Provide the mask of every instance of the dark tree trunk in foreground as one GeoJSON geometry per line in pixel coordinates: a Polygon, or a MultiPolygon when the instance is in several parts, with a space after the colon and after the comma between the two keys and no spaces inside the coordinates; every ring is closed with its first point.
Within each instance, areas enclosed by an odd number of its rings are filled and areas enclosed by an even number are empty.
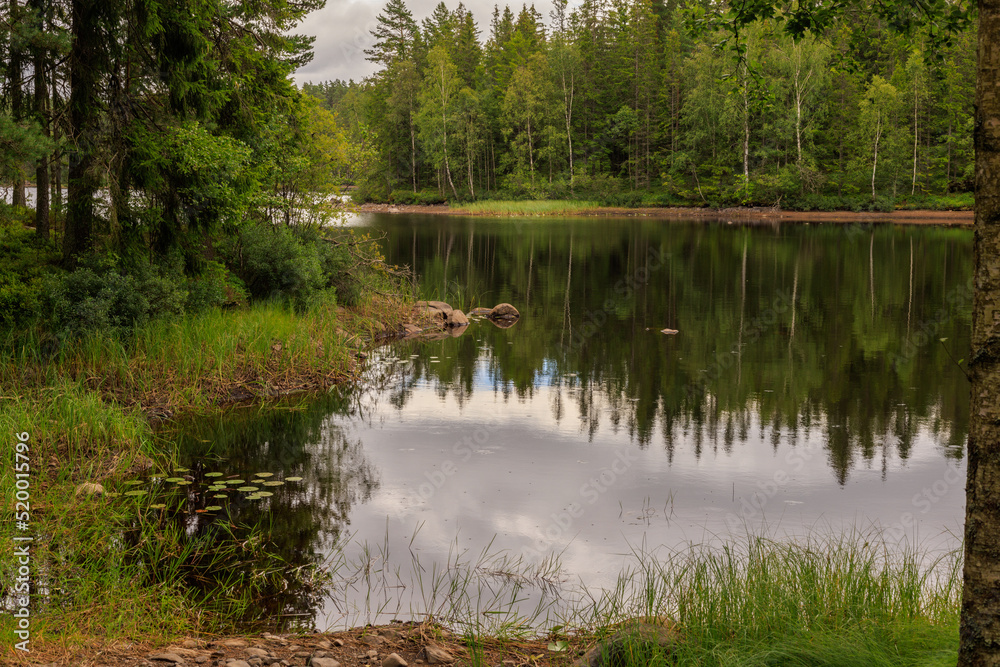
{"type": "Polygon", "coordinates": [[[70,74],[70,116],[74,146],[71,150],[68,178],[68,201],[63,252],[65,258],[70,259],[90,249],[94,218],[94,199],[98,184],[93,170],[98,116],[98,81],[102,47],[99,26],[100,0],[75,0],[72,4],[72,27],[73,45],[69,56],[70,74]]]}
{"type": "MultiPolygon", "coordinates": [[[[44,135],[49,136],[49,129],[47,109],[48,101],[48,90],[46,72],[46,50],[38,43],[33,46],[34,68],[34,91],[35,115],[43,130],[44,135]]],[[[49,207],[49,172],[48,155],[39,159],[36,166],[36,208],[35,223],[37,236],[47,241],[50,232],[49,227],[50,212],[49,207]]],[[[38,32],[43,34],[45,27],[45,16],[43,0],[29,0],[29,7],[34,14],[34,18],[38,32]]],[[[36,36],[36,41],[41,38],[36,36]]]]}
{"type": "Polygon", "coordinates": [[[974,129],[976,181],[974,249],[975,257],[971,376],[971,412],[968,450],[967,505],[965,527],[965,554],[959,664],[978,667],[1000,665],[1000,38],[1000,0],[979,0],[978,62],[974,129]]]}

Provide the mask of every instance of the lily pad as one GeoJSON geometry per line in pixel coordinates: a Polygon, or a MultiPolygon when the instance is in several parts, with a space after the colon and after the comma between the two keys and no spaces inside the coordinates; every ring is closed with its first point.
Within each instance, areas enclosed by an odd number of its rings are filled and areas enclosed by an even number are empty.
{"type": "Polygon", "coordinates": [[[224,473],[220,472],[208,472],[204,474],[207,477],[222,477],[224,473]]]}
{"type": "Polygon", "coordinates": [[[105,495],[108,497],[118,497],[122,495],[120,492],[107,492],[105,495]]]}
{"type": "Polygon", "coordinates": [[[263,485],[266,486],[272,487],[279,486],[284,484],[284,482],[279,480],[269,480],[271,481],[267,481],[263,482],[263,485]]]}
{"type": "Polygon", "coordinates": [[[275,495],[271,492],[265,491],[260,491],[253,495],[255,495],[261,498],[268,497],[275,495]]]}
{"type": "Polygon", "coordinates": [[[212,497],[218,499],[224,499],[228,497],[224,494],[217,494],[212,496],[212,497]]]}
{"type": "Polygon", "coordinates": [[[230,480],[226,480],[226,484],[231,485],[241,485],[245,483],[245,480],[241,479],[234,479],[230,480]]]}
{"type": "Polygon", "coordinates": [[[259,487],[251,486],[244,486],[237,488],[237,491],[244,492],[255,492],[259,490],[259,487]]]}
{"type": "Polygon", "coordinates": [[[156,504],[152,504],[148,507],[151,509],[162,509],[166,507],[166,505],[162,503],[158,503],[156,504]]]}
{"type": "Polygon", "coordinates": [[[212,505],[214,506],[209,506],[205,507],[206,511],[212,512],[219,511],[223,509],[222,506],[212,505]]]}
{"type": "Polygon", "coordinates": [[[246,496],[244,497],[248,500],[257,500],[261,499],[261,495],[255,493],[246,496]]]}
{"type": "Polygon", "coordinates": [[[127,486],[141,485],[145,483],[143,480],[130,480],[123,483],[127,486]]]}
{"type": "Polygon", "coordinates": [[[304,478],[303,477],[295,476],[290,476],[292,477],[287,477],[286,476],[285,481],[290,482],[295,482],[300,481],[304,478]]]}
{"type": "Polygon", "coordinates": [[[274,475],[274,473],[268,472],[257,472],[259,473],[255,473],[255,477],[259,477],[263,478],[266,477],[270,477],[274,475]]]}
{"type": "Polygon", "coordinates": [[[186,480],[182,480],[174,483],[180,486],[186,485],[190,485],[193,483],[190,481],[186,480]]]}
{"type": "Polygon", "coordinates": [[[129,496],[134,496],[132,497],[144,495],[148,493],[146,490],[140,490],[134,490],[126,492],[122,495],[129,496]]]}
{"type": "Polygon", "coordinates": [[[178,483],[186,481],[184,478],[180,477],[170,477],[165,479],[166,482],[173,483],[178,483]]]}
{"type": "Polygon", "coordinates": [[[191,470],[190,469],[182,467],[177,467],[173,469],[173,472],[179,472],[177,473],[184,472],[188,472],[191,470]]]}

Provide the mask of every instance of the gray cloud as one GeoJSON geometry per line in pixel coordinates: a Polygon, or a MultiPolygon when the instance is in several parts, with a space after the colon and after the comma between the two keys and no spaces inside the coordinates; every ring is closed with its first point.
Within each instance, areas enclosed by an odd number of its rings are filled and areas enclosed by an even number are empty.
{"type": "MultiPolygon", "coordinates": [[[[371,47],[374,41],[370,33],[377,25],[377,17],[385,4],[384,0],[329,0],[324,8],[310,15],[294,32],[316,36],[314,60],[295,73],[294,78],[300,84],[307,81],[317,82],[336,79],[359,80],[374,73],[378,67],[365,60],[364,50],[371,47]]],[[[492,0],[465,0],[464,4],[473,13],[480,31],[481,42],[487,38],[494,4],[508,4],[492,0]]],[[[429,15],[439,0],[410,0],[407,4],[419,24],[429,15]]],[[[547,21],[551,6],[551,0],[542,0],[534,3],[536,8],[547,21]]],[[[445,1],[451,10],[457,8],[458,0],[445,1]]],[[[510,2],[511,8],[516,14],[522,2],[510,2]]]]}

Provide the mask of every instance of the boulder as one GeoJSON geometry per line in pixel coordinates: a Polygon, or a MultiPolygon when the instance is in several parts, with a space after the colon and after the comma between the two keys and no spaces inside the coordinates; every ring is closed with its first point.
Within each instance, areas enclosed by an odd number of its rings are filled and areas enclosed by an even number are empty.
{"type": "Polygon", "coordinates": [[[453,327],[463,327],[469,325],[469,320],[465,314],[460,310],[453,310],[447,315],[446,322],[446,326],[453,327]]]}
{"type": "Polygon", "coordinates": [[[491,320],[515,320],[519,318],[519,313],[515,307],[508,303],[502,303],[495,306],[490,312],[488,316],[491,320]]]}
{"type": "Polygon", "coordinates": [[[600,642],[588,652],[576,663],[577,667],[625,667],[636,664],[669,663],[669,657],[680,636],[677,626],[671,619],[663,617],[633,619],[623,623],[617,632],[609,638],[600,642]]]}
{"type": "Polygon", "coordinates": [[[469,316],[481,317],[486,316],[488,317],[492,311],[492,308],[476,307],[469,312],[469,316]]]}
{"type": "Polygon", "coordinates": [[[408,667],[408,662],[396,653],[392,653],[382,661],[382,667],[408,667]]]}
{"type": "Polygon", "coordinates": [[[419,309],[431,311],[437,311],[443,313],[445,317],[453,310],[451,306],[445,302],[439,301],[419,301],[414,305],[419,309]]]}
{"type": "Polygon", "coordinates": [[[449,652],[442,648],[433,644],[429,644],[423,648],[423,654],[428,664],[447,664],[455,661],[455,659],[449,652]]]}

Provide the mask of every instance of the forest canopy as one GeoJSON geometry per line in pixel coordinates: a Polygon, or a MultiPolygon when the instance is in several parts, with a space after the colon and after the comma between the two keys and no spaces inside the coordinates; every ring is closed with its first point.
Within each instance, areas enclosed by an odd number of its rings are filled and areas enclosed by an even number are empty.
{"type": "Polygon", "coordinates": [[[718,48],[731,34],[699,19],[715,2],[680,3],[674,0],[586,0],[572,9],[562,0],[546,19],[532,6],[496,8],[484,30],[461,2],[454,10],[441,3],[419,23],[403,0],[389,0],[379,16],[368,58],[381,68],[365,81],[308,83],[302,89],[336,114],[357,154],[348,177],[358,184],[358,199],[407,202],[500,198],[594,198],[610,204],[778,205],[806,208],[890,209],[897,205],[971,206],[973,155],[971,117],[975,80],[975,25],[970,25],[943,45],[925,29],[906,32],[862,2],[820,35],[794,41],[775,18],[755,21],[741,31],[739,48],[718,48]]]}

